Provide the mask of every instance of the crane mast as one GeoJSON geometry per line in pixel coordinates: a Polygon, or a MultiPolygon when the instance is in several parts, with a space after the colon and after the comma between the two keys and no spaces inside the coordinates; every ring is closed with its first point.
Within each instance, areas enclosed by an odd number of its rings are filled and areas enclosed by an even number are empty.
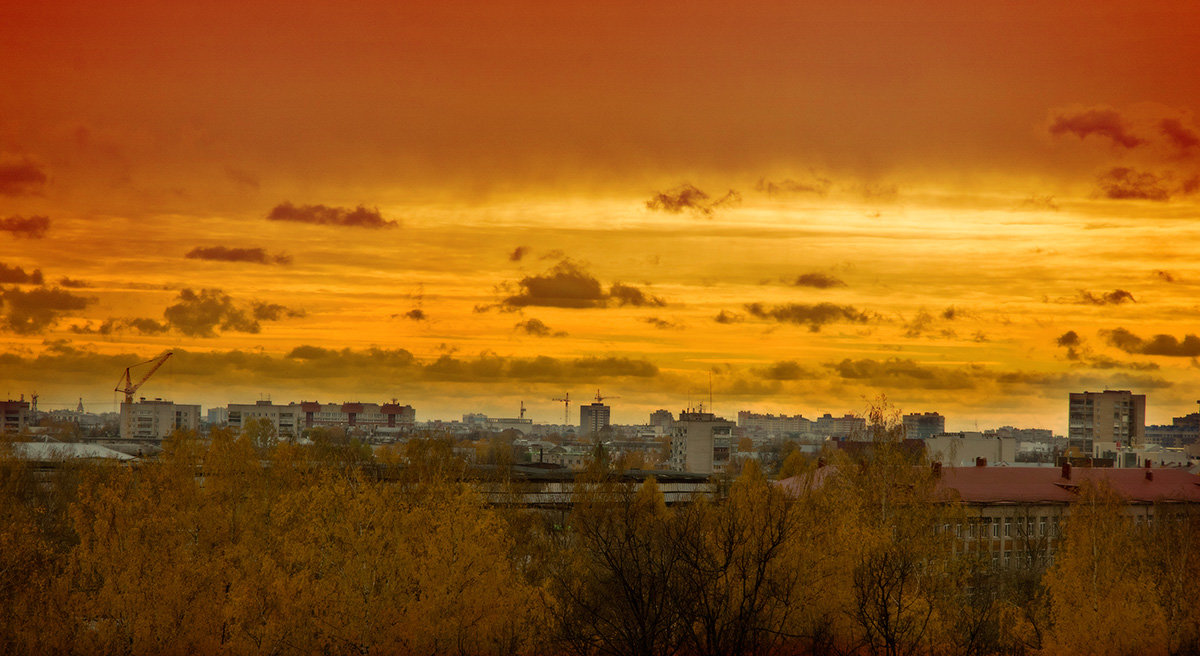
{"type": "Polygon", "coordinates": [[[124,393],[125,397],[124,404],[132,404],[134,393],[173,355],[173,351],[167,350],[152,359],[127,367],[119,379],[114,391],[124,393]],[[131,369],[148,364],[152,364],[150,368],[136,383],[132,382],[131,369]]]}

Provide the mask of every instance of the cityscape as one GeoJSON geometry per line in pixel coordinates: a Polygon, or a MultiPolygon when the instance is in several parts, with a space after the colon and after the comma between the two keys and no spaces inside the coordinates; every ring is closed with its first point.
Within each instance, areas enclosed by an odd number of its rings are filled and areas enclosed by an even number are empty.
{"type": "Polygon", "coordinates": [[[0,471],[0,653],[17,655],[830,656],[1194,656],[1200,654],[1200,76],[1200,4],[1187,0],[1052,3],[908,2],[397,0],[171,0],[0,2],[0,471]]]}

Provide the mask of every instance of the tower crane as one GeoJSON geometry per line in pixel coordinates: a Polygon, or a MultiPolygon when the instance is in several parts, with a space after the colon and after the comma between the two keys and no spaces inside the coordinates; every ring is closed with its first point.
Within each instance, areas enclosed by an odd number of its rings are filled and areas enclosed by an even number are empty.
{"type": "Polygon", "coordinates": [[[606,399],[616,399],[622,397],[616,396],[602,396],[598,388],[595,397],[596,403],[602,403],[606,399]]]}
{"type": "Polygon", "coordinates": [[[560,402],[564,403],[564,425],[570,424],[569,417],[569,406],[570,402],[569,391],[562,398],[558,398],[552,399],[553,401],[560,402]]]}
{"type": "Polygon", "coordinates": [[[173,351],[167,350],[150,360],[138,363],[126,368],[113,391],[124,393],[125,397],[124,403],[132,405],[134,393],[173,355],[173,351]],[[138,367],[148,364],[152,365],[148,371],[135,383],[132,382],[131,373],[132,368],[138,367]]]}

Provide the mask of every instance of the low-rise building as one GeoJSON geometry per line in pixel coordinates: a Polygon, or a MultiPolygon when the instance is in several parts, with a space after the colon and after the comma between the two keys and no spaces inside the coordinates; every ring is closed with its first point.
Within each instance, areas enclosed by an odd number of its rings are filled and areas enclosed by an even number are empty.
{"type": "Polygon", "coordinates": [[[177,430],[195,430],[199,428],[200,408],[199,404],[179,404],[158,398],[150,400],[143,398],[133,403],[122,403],[120,410],[120,434],[122,439],[164,440],[177,430]]]}

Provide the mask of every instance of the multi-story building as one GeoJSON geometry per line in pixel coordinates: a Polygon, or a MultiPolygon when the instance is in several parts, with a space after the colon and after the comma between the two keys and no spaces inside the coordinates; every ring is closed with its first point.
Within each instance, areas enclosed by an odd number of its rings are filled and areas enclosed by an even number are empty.
{"type": "Polygon", "coordinates": [[[162,440],[168,437],[176,430],[197,430],[200,419],[200,405],[178,404],[158,398],[151,400],[143,398],[134,403],[122,403],[120,410],[120,434],[122,439],[139,439],[162,440]]]}
{"type": "Polygon", "coordinates": [[[937,412],[928,412],[926,413],[915,413],[902,415],[902,420],[905,431],[905,437],[911,439],[928,439],[945,432],[945,418],[937,412]]]}
{"type": "Polygon", "coordinates": [[[604,428],[610,425],[611,411],[611,407],[600,402],[594,402],[587,405],[580,405],[580,437],[590,437],[597,434],[604,428]]]}
{"type": "Polygon", "coordinates": [[[867,436],[867,426],[865,418],[847,414],[840,418],[836,418],[827,413],[814,422],[813,432],[822,437],[841,439],[867,436]]]}
{"type": "Polygon", "coordinates": [[[1180,417],[1174,417],[1171,425],[1152,425],[1146,427],[1146,443],[1155,444],[1168,448],[1180,448],[1200,442],[1200,413],[1193,413],[1180,417]]]}
{"type": "Polygon", "coordinates": [[[318,427],[337,427],[349,431],[358,431],[371,433],[412,427],[415,422],[415,410],[409,405],[400,405],[395,402],[383,404],[357,402],[337,404],[322,404],[318,402],[292,402],[285,405],[264,401],[259,401],[254,404],[231,404],[227,406],[230,427],[241,431],[251,419],[266,419],[272,423],[280,437],[297,437],[306,429],[318,427]]]}
{"type": "Polygon", "coordinates": [[[215,426],[224,426],[229,423],[229,412],[228,408],[215,407],[207,409],[205,421],[210,425],[215,426]]]}
{"type": "Polygon", "coordinates": [[[715,417],[713,413],[683,411],[672,429],[671,438],[670,466],[671,470],[707,474],[724,472],[736,454],[737,444],[733,436],[734,422],[715,417]]]}
{"type": "MultiPolygon", "coordinates": [[[[1108,390],[1099,392],[1069,393],[1068,443],[1070,447],[1092,457],[1117,459],[1118,454],[1128,449],[1142,447],[1145,442],[1145,395],[1136,394],[1123,390],[1108,390]]],[[[1125,467],[1130,463],[1117,463],[1125,467]]]]}
{"type": "Polygon", "coordinates": [[[13,434],[23,432],[30,422],[30,405],[22,396],[21,400],[9,400],[0,402],[0,434],[13,434]]]}
{"type": "Polygon", "coordinates": [[[768,438],[773,438],[782,436],[808,434],[812,429],[812,422],[799,414],[794,416],[755,413],[747,411],[739,411],[737,426],[752,435],[761,435],[768,438]]]}
{"type": "Polygon", "coordinates": [[[227,425],[236,431],[240,432],[248,426],[249,422],[265,420],[271,422],[277,436],[285,438],[298,436],[301,411],[298,404],[292,403],[286,405],[274,404],[270,401],[260,400],[253,404],[229,404],[226,408],[227,425]]]}
{"type": "Polygon", "coordinates": [[[665,409],[660,409],[651,413],[649,425],[662,427],[666,429],[670,429],[675,421],[673,413],[665,409]]]}

